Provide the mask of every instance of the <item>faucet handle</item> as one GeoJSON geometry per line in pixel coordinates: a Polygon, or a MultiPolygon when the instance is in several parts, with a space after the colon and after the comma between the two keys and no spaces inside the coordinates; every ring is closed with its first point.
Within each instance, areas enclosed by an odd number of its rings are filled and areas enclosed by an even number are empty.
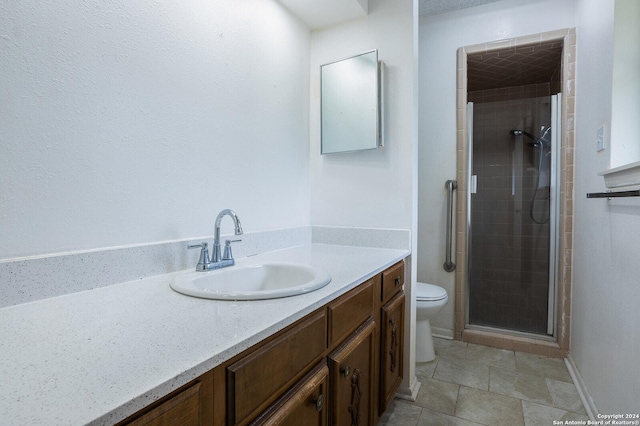
{"type": "Polygon", "coordinates": [[[206,242],[202,242],[202,243],[191,245],[187,245],[187,248],[190,249],[194,249],[199,248],[204,249],[208,249],[208,243],[206,242]]]}
{"type": "Polygon", "coordinates": [[[231,247],[231,243],[243,241],[241,239],[237,239],[235,240],[225,240],[225,245],[222,260],[233,260],[233,256],[231,247]]]}
{"type": "Polygon", "coordinates": [[[211,262],[210,260],[208,248],[208,242],[202,242],[202,243],[191,245],[187,245],[187,249],[195,249],[200,248],[201,250],[199,260],[195,270],[199,271],[204,271],[208,269],[211,262]]]}

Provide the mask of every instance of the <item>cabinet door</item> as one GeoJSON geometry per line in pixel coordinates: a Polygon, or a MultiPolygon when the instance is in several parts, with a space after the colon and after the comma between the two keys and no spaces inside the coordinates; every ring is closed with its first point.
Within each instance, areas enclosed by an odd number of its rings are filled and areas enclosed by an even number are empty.
{"type": "Polygon", "coordinates": [[[393,398],[395,393],[402,382],[403,374],[404,332],[405,295],[401,292],[382,308],[381,329],[381,346],[380,399],[379,414],[383,413],[393,398]]]}
{"type": "Polygon", "coordinates": [[[337,426],[368,426],[373,424],[373,403],[375,322],[371,318],[355,331],[353,335],[329,357],[331,384],[332,403],[330,409],[331,424],[337,426]]]}
{"type": "Polygon", "coordinates": [[[328,382],[329,370],[325,360],[320,365],[313,370],[296,385],[281,397],[277,402],[250,425],[252,426],[327,426],[328,388],[328,382]]]}

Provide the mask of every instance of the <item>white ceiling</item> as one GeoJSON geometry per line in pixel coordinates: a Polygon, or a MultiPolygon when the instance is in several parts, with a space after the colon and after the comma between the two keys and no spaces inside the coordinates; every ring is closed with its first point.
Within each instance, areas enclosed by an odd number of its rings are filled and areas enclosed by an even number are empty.
{"type": "MultiPolygon", "coordinates": [[[[313,30],[331,26],[343,22],[367,16],[368,12],[368,0],[278,0],[313,30]]],[[[433,15],[480,5],[497,1],[499,0],[419,0],[419,15],[433,15]]]]}
{"type": "Polygon", "coordinates": [[[334,25],[338,23],[367,16],[368,12],[368,0],[278,0],[313,30],[334,25]]]}
{"type": "Polygon", "coordinates": [[[497,1],[499,0],[419,0],[419,15],[432,15],[466,8],[480,5],[497,1]]]}

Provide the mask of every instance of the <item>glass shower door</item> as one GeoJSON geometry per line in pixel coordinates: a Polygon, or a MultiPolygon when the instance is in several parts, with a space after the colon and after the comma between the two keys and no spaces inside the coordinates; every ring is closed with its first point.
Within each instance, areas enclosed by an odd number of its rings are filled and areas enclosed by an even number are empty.
{"type": "Polygon", "coordinates": [[[555,328],[556,225],[557,211],[555,200],[557,173],[556,150],[554,138],[558,123],[552,118],[557,114],[556,97],[544,96],[524,99],[476,102],[472,106],[472,140],[470,144],[469,170],[473,176],[469,183],[470,193],[468,217],[469,234],[468,305],[468,325],[474,327],[490,327],[540,335],[553,335],[555,328]]]}

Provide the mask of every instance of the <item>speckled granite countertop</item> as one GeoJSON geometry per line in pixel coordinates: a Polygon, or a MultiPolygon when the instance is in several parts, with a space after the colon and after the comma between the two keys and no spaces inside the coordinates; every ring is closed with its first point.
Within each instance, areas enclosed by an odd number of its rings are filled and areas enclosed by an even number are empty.
{"type": "Polygon", "coordinates": [[[205,300],[182,295],[169,288],[173,273],[0,309],[0,424],[15,425],[109,425],[117,422],[318,308],[408,255],[406,250],[312,244],[263,254],[238,260],[238,264],[253,264],[265,261],[287,261],[305,263],[324,268],[333,278],[329,285],[312,293],[288,298],[243,302],[205,300]]]}

